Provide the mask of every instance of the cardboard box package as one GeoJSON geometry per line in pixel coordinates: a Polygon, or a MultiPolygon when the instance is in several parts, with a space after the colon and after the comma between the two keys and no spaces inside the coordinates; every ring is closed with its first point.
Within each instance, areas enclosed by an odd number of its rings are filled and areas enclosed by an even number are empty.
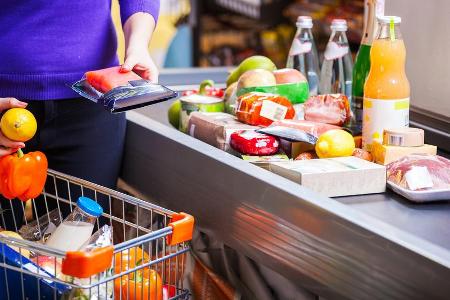
{"type": "Polygon", "coordinates": [[[375,141],[372,145],[372,154],[375,162],[379,164],[386,165],[399,159],[407,155],[412,154],[426,154],[437,155],[437,146],[425,144],[421,146],[410,147],[383,145],[375,141]]]}
{"type": "Polygon", "coordinates": [[[344,157],[324,159],[317,159],[298,161],[281,162],[271,163],[269,167],[270,171],[291,180],[326,196],[331,197],[378,193],[384,192],[386,188],[386,167],[379,165],[353,156],[351,157],[344,157]]]}
{"type": "Polygon", "coordinates": [[[213,113],[193,112],[190,116],[188,127],[188,132],[191,136],[227,152],[234,153],[230,146],[230,137],[233,132],[244,130],[257,130],[259,127],[241,123],[232,115],[224,113],[213,113]]]}
{"type": "Polygon", "coordinates": [[[305,142],[292,142],[284,139],[280,139],[280,148],[285,152],[287,156],[293,159],[294,159],[302,153],[309,151],[313,151],[315,149],[315,145],[305,142]]]}

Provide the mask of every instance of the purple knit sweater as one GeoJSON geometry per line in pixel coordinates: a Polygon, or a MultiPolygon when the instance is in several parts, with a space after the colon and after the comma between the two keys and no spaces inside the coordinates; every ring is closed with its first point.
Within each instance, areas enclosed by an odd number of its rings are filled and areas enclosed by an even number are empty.
{"type": "MultiPolygon", "coordinates": [[[[68,86],[81,78],[86,71],[99,69],[118,65],[117,51],[117,39],[111,16],[111,0],[15,0],[11,1],[2,1],[0,12],[0,97],[15,97],[21,100],[46,100],[70,98],[77,96],[68,86]]],[[[123,24],[133,14],[137,12],[148,12],[157,20],[159,9],[159,0],[120,0],[121,19],[123,24]]]]}

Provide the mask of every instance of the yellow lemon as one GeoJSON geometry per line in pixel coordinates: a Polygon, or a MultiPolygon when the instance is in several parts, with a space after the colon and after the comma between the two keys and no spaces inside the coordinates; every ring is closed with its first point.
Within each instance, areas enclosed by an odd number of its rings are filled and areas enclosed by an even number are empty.
{"type": "MultiPolygon", "coordinates": [[[[0,235],[8,237],[10,237],[22,240],[24,239],[17,233],[12,231],[2,231],[1,230],[0,235]]],[[[22,248],[15,247],[10,245],[7,246],[9,246],[18,253],[20,250],[20,254],[27,258],[31,257],[30,256],[30,251],[26,249],[22,248]]]]}
{"type": "Polygon", "coordinates": [[[339,129],[330,130],[322,134],[319,138],[316,144],[315,149],[317,154],[319,158],[331,158],[336,157],[351,156],[355,148],[355,144],[354,139],[352,135],[346,131],[339,129]]]}
{"type": "Polygon", "coordinates": [[[33,114],[29,111],[23,108],[12,108],[7,111],[3,116],[0,121],[0,127],[3,134],[5,136],[11,140],[21,142],[25,142],[31,139],[35,135],[37,128],[37,123],[35,118],[33,114]]]}

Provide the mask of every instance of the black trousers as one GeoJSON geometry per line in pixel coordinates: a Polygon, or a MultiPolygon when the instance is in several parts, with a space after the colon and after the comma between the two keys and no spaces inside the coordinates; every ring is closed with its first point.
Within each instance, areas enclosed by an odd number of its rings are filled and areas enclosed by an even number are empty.
{"type": "MultiPolygon", "coordinates": [[[[34,138],[26,143],[25,153],[38,150],[45,153],[49,162],[49,168],[111,188],[115,188],[121,165],[125,137],[126,123],[125,114],[112,114],[105,110],[101,106],[84,99],[77,98],[65,100],[30,101],[27,108],[35,115],[38,123],[38,130],[34,138]]],[[[5,227],[9,230],[15,230],[13,212],[18,230],[21,226],[23,218],[23,209],[19,199],[12,200],[0,199],[3,216],[0,220],[0,226],[5,227]],[[12,203],[14,210],[8,209],[12,203]]],[[[39,198],[35,200],[36,205],[40,205],[39,198]]]]}

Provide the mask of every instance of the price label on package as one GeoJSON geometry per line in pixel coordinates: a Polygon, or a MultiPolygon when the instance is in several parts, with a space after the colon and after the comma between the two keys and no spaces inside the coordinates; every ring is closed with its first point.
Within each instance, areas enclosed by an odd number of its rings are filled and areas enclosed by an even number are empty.
{"type": "Polygon", "coordinates": [[[263,100],[260,113],[260,116],[264,117],[273,121],[276,121],[284,119],[286,115],[288,109],[287,107],[268,100],[263,100]]]}
{"type": "Polygon", "coordinates": [[[421,166],[413,166],[410,170],[406,172],[404,176],[406,180],[408,186],[410,190],[414,190],[413,191],[425,188],[429,188],[433,187],[433,182],[430,174],[427,167],[421,166]]]}

